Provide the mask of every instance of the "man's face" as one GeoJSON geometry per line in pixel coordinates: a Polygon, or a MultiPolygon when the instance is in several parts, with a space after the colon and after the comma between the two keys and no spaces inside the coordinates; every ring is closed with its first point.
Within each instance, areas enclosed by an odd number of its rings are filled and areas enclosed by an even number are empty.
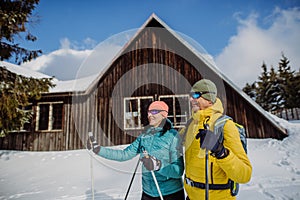
{"type": "Polygon", "coordinates": [[[197,112],[199,110],[203,110],[211,106],[212,104],[211,102],[201,97],[197,98],[194,98],[190,97],[190,101],[192,109],[193,112],[197,112]]]}

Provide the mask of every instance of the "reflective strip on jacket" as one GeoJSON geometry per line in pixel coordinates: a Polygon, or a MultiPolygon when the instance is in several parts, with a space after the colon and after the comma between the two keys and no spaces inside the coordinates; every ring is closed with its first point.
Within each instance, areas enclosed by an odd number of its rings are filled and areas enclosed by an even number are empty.
{"type": "MultiPolygon", "coordinates": [[[[182,152],[181,139],[178,133],[175,129],[171,129],[167,131],[163,134],[161,132],[162,128],[158,127],[159,128],[149,128],[146,132],[142,134],[132,143],[128,147],[123,150],[118,150],[107,147],[101,147],[99,154],[102,157],[112,160],[120,161],[124,161],[129,160],[133,158],[138,154],[140,154],[140,158],[143,157],[143,150],[147,151],[149,155],[153,156],[162,161],[161,169],[154,172],[161,190],[162,195],[166,195],[174,193],[183,189],[182,175],[183,175],[184,168],[182,152]]],[[[142,170],[142,183],[143,191],[147,194],[154,197],[160,197],[150,171],[148,171],[143,165],[142,170]]],[[[168,123],[171,123],[168,119],[168,123]]]]}
{"type": "MultiPolygon", "coordinates": [[[[224,145],[229,151],[229,155],[222,159],[217,159],[209,154],[209,184],[226,184],[229,179],[239,183],[246,183],[250,180],[252,172],[252,167],[240,141],[239,133],[233,121],[229,120],[224,124],[224,145]]],[[[186,135],[184,144],[185,150],[185,169],[186,177],[196,182],[205,183],[205,150],[200,149],[200,141],[195,139],[199,129],[203,129],[203,123],[206,118],[210,117],[208,123],[210,128],[213,128],[213,125],[217,118],[221,116],[223,112],[223,107],[221,101],[217,99],[216,103],[212,106],[204,110],[200,110],[193,114],[193,120],[189,126],[186,135]]],[[[198,200],[205,199],[205,189],[200,189],[186,184],[186,181],[184,185],[186,192],[191,200],[198,200]]],[[[235,197],[231,196],[230,189],[225,190],[209,190],[209,199],[215,200],[232,199],[236,199],[235,197]]]]}

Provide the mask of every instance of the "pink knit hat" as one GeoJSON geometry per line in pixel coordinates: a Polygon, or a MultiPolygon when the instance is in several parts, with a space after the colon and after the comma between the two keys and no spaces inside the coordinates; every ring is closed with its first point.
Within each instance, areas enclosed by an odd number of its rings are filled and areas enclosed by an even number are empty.
{"type": "Polygon", "coordinates": [[[169,110],[168,106],[165,102],[161,101],[155,101],[151,103],[148,110],[163,110],[166,112],[161,112],[162,115],[166,118],[168,114],[168,110],[169,110]]]}

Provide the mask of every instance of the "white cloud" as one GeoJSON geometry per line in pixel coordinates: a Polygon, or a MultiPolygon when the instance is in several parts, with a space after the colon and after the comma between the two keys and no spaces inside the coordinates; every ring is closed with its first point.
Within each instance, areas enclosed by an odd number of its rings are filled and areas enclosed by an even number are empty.
{"type": "Polygon", "coordinates": [[[87,46],[94,47],[95,45],[95,41],[89,38],[88,38],[81,44],[77,42],[70,42],[68,38],[65,38],[60,40],[60,49],[54,51],[46,55],[42,55],[36,59],[26,63],[24,63],[20,66],[41,72],[50,76],[55,76],[59,80],[71,80],[88,76],[99,72],[103,66],[107,64],[109,58],[111,59],[115,52],[121,48],[113,44],[102,43],[94,49],[87,49],[87,46]]]}
{"type": "Polygon", "coordinates": [[[260,27],[257,22],[258,22],[259,18],[257,14],[251,14],[246,20],[238,19],[239,25],[237,34],[231,37],[228,44],[219,55],[215,59],[218,67],[234,82],[241,87],[244,87],[246,82],[251,83],[255,81],[261,72],[261,66],[264,61],[268,67],[273,66],[277,69],[278,63],[280,61],[282,52],[290,61],[291,67],[295,70],[299,70],[300,62],[299,51],[300,53],[300,9],[296,8],[288,10],[283,10],[276,8],[272,14],[272,15],[262,20],[264,20],[270,23],[270,27],[264,28],[260,27]]]}
{"type": "Polygon", "coordinates": [[[46,55],[43,55],[32,61],[23,64],[20,66],[27,68],[37,71],[41,72],[48,75],[53,76],[60,80],[71,80],[77,78],[77,72],[79,69],[82,62],[91,54],[92,50],[84,47],[87,43],[90,47],[95,43],[92,39],[88,38],[84,41],[82,45],[78,46],[79,42],[71,42],[68,38],[64,38],[60,40],[60,49],[54,51],[46,55]]]}
{"type": "Polygon", "coordinates": [[[70,42],[68,38],[64,38],[60,40],[60,46],[61,44],[60,48],[63,49],[70,49],[71,42],[70,42]]]}
{"type": "Polygon", "coordinates": [[[76,76],[77,71],[80,66],[80,65],[84,60],[90,54],[92,50],[81,50],[81,51],[65,48],[67,46],[64,46],[64,48],[54,51],[46,55],[43,55],[32,61],[25,63],[20,66],[25,67],[26,67],[36,71],[38,71],[51,76],[55,76],[57,79],[62,80],[70,80],[75,78],[76,76]]]}

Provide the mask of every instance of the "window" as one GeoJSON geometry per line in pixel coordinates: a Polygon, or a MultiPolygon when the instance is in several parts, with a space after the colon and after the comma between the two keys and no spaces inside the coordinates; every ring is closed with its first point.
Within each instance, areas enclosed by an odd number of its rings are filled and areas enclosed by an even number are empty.
{"type": "Polygon", "coordinates": [[[132,97],[124,98],[124,130],[141,129],[148,124],[148,122],[147,115],[148,117],[147,111],[148,107],[153,100],[153,96],[145,96],[143,97],[132,97]]]}
{"type": "Polygon", "coordinates": [[[36,125],[36,130],[61,130],[62,128],[62,119],[63,107],[63,103],[59,102],[56,102],[52,103],[42,103],[38,104],[37,108],[36,125]]]}
{"type": "Polygon", "coordinates": [[[161,95],[163,96],[159,96],[159,100],[166,102],[169,107],[168,119],[172,122],[175,128],[179,128],[184,127],[184,126],[189,118],[190,116],[191,111],[190,110],[189,95],[161,95]]]}
{"type": "MultiPolygon", "coordinates": [[[[147,109],[150,104],[155,99],[151,96],[146,96],[142,97],[130,97],[124,98],[124,130],[128,130],[141,129],[148,124],[148,118],[147,109]]],[[[172,122],[175,128],[179,128],[184,127],[186,123],[190,116],[191,111],[190,108],[189,95],[163,95],[158,97],[158,100],[164,101],[169,107],[168,119],[172,122]]]]}
{"type": "Polygon", "coordinates": [[[52,118],[53,120],[52,129],[56,130],[61,129],[62,129],[62,116],[63,104],[53,104],[52,107],[53,111],[52,112],[52,118]]]}

